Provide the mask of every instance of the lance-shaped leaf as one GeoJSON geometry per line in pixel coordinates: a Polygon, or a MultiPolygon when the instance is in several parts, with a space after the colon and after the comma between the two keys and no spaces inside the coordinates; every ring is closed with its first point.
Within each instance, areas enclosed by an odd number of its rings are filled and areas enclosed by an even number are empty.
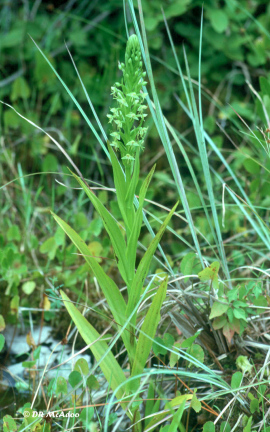
{"type": "Polygon", "coordinates": [[[159,413],[155,414],[155,415],[151,420],[147,427],[144,430],[144,432],[153,432],[163,419],[169,414],[175,411],[174,408],[178,407],[178,411],[180,407],[182,407],[180,411],[181,412],[184,408],[187,401],[192,399],[193,395],[191,394],[184,394],[186,395],[181,395],[176,397],[169,402],[165,405],[165,410],[164,410],[159,413]]]}
{"type": "Polygon", "coordinates": [[[125,201],[127,212],[127,214],[131,228],[132,228],[133,220],[135,214],[134,207],[134,198],[135,192],[138,182],[140,171],[140,161],[139,154],[140,152],[138,147],[135,158],[134,167],[130,182],[128,186],[127,192],[125,197],[125,201]]]}
{"type": "MultiPolygon", "coordinates": [[[[177,202],[168,215],[164,221],[156,235],[151,242],[143,257],[140,262],[135,276],[132,283],[126,314],[127,317],[129,317],[138,303],[143,285],[148,273],[151,261],[158,245],[165,230],[172,216],[173,215],[178,204],[177,202]]],[[[135,313],[132,319],[134,325],[134,317],[136,321],[135,313]]]]}
{"type": "MultiPolygon", "coordinates": [[[[168,276],[162,282],[153,300],[144,320],[139,337],[136,350],[134,362],[132,370],[132,377],[139,375],[143,372],[145,365],[152,347],[153,342],[160,319],[160,313],[161,307],[166,295],[168,276]]],[[[140,384],[140,377],[138,380],[129,382],[135,392],[138,389],[140,384]]]]}
{"type": "MultiPolygon", "coordinates": [[[[65,306],[67,309],[79,332],[87,345],[91,344],[90,348],[95,358],[98,363],[104,355],[104,359],[100,363],[100,367],[108,383],[110,383],[113,390],[126,381],[126,379],[123,371],[119,364],[105,342],[99,340],[100,336],[99,334],[80,312],[64,292],[60,290],[65,306]]],[[[116,393],[118,399],[122,398],[124,394],[124,385],[116,393]]]]}
{"type": "Polygon", "coordinates": [[[144,201],[148,187],[154,172],[155,166],[154,166],[149,173],[143,183],[140,190],[139,197],[139,205],[135,217],[131,233],[129,237],[127,247],[126,254],[130,268],[129,271],[134,274],[135,268],[136,256],[137,248],[137,244],[141,229],[143,217],[143,207],[144,201]]]}
{"type": "MultiPolygon", "coordinates": [[[[169,427],[168,432],[177,432],[177,430],[185,430],[183,423],[181,421],[182,416],[184,411],[185,405],[185,399],[181,404],[176,412],[177,413],[174,413],[172,421],[169,427]]],[[[194,398],[194,395],[193,396],[194,398]]]]}
{"type": "Polygon", "coordinates": [[[84,182],[83,180],[73,173],[72,173],[87,195],[93,204],[103,221],[106,230],[111,240],[116,257],[118,261],[118,267],[121,274],[124,280],[127,284],[130,280],[128,273],[128,264],[125,253],[126,248],[126,244],[120,229],[117,223],[109,212],[104,206],[98,198],[84,182]]]}
{"type": "MultiPolygon", "coordinates": [[[[122,295],[114,281],[108,276],[106,274],[103,269],[96,260],[96,259],[90,256],[90,250],[81,238],[69,225],[56,215],[52,213],[53,217],[69,237],[74,244],[82,254],[87,263],[90,267],[96,277],[106,299],[111,312],[117,324],[119,324],[120,331],[125,322],[125,316],[124,312],[126,308],[126,304],[124,299],[122,295]]],[[[134,354],[130,350],[132,349],[129,342],[130,338],[130,334],[126,329],[122,334],[122,338],[127,349],[132,358],[134,354]]]]}
{"type": "Polygon", "coordinates": [[[110,154],[113,170],[113,174],[115,187],[116,189],[117,199],[120,211],[124,221],[127,231],[131,229],[129,225],[129,223],[126,212],[125,200],[127,184],[126,186],[126,180],[122,169],[115,153],[111,147],[111,145],[108,146],[110,154]]]}

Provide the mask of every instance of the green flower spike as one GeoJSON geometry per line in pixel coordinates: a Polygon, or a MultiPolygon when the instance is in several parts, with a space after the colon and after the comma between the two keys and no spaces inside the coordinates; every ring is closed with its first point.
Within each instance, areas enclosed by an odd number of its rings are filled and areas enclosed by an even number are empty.
{"type": "Polygon", "coordinates": [[[146,74],[142,68],[142,61],[140,47],[138,39],[136,35],[132,35],[128,39],[125,56],[125,63],[119,63],[119,68],[123,74],[123,78],[121,82],[116,82],[111,89],[111,93],[114,99],[118,103],[116,107],[110,109],[111,113],[107,115],[109,122],[114,124],[116,130],[110,134],[113,138],[113,142],[111,145],[120,151],[122,161],[125,167],[130,169],[132,164],[135,160],[135,158],[144,147],[144,139],[147,132],[147,128],[142,126],[147,115],[144,111],[148,108],[143,103],[147,94],[142,92],[142,87],[147,83],[143,80],[146,74]]]}

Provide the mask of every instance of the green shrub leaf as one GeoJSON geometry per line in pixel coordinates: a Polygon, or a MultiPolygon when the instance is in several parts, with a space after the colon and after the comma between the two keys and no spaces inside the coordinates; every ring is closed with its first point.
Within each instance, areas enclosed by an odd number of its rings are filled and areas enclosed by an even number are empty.
{"type": "Polygon", "coordinates": [[[225,304],[215,301],[212,306],[211,311],[209,318],[210,319],[214,319],[212,318],[218,317],[222,315],[228,310],[229,306],[229,304],[225,304]]]}
{"type": "Polygon", "coordinates": [[[220,267],[220,263],[217,261],[216,261],[211,264],[211,265],[200,272],[198,274],[199,279],[202,281],[206,281],[211,280],[213,284],[213,288],[216,289],[218,289],[218,272],[220,267]]]}

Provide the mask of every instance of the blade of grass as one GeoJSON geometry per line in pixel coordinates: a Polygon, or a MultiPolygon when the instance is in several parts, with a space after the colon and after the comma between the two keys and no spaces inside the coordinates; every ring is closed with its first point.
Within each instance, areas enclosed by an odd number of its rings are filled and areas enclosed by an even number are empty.
{"type": "Polygon", "coordinates": [[[161,226],[153,240],[151,242],[146,252],[141,260],[134,278],[133,279],[129,298],[126,313],[128,317],[134,309],[135,305],[138,303],[141,293],[145,279],[146,279],[150,264],[159,242],[178,204],[178,202],[172,209],[161,226]]]}
{"type": "MultiPolygon", "coordinates": [[[[108,345],[104,341],[100,341],[100,335],[72,303],[67,295],[61,290],[60,292],[64,302],[64,304],[67,309],[79,332],[87,345],[92,344],[90,348],[96,360],[98,361],[106,354],[105,358],[101,361],[100,366],[108,383],[110,383],[113,390],[117,389],[122,384],[126,382],[126,378],[122,369],[110,350],[108,352],[108,345]]],[[[120,399],[124,396],[124,391],[123,387],[120,387],[116,394],[117,398],[120,399]]]]}
{"type": "MultiPolygon", "coordinates": [[[[143,325],[142,325],[137,344],[133,367],[131,377],[139,376],[143,371],[146,363],[151,350],[154,338],[158,325],[160,321],[160,312],[163,301],[165,300],[168,280],[168,276],[162,281],[158,290],[144,319],[143,325]]],[[[132,388],[135,392],[139,388],[140,378],[138,378],[138,381],[132,382],[132,388]]]]}
{"type": "Polygon", "coordinates": [[[96,131],[92,123],[79,103],[60,76],[54,67],[46,56],[36,43],[33,38],[29,35],[29,36],[35,45],[39,52],[40,52],[44,59],[49,65],[63,86],[74,103],[80,112],[87,123],[91,130],[103,149],[108,158],[110,159],[110,156],[108,151],[102,140],[96,131]]]}
{"type": "Polygon", "coordinates": [[[199,243],[197,238],[193,221],[190,211],[186,195],[184,186],[176,160],[166,128],[162,111],[159,102],[154,82],[148,48],[143,15],[141,1],[138,0],[138,4],[141,23],[142,31],[142,36],[141,37],[136,17],[132,0],[129,0],[129,6],[133,22],[140,44],[142,53],[154,100],[155,108],[154,112],[149,96],[146,98],[152,115],[164,147],[181,200],[189,225],[197,253],[203,267],[204,267],[204,264],[199,243]],[[144,44],[141,42],[143,37],[144,44]]]}
{"type": "Polygon", "coordinates": [[[90,189],[81,178],[73,174],[73,175],[81,186],[88,197],[92,203],[102,219],[108,233],[112,242],[118,265],[119,270],[125,282],[129,285],[130,281],[132,280],[132,276],[129,272],[129,268],[127,258],[125,254],[126,246],[124,238],[122,233],[116,221],[93,192],[90,189]]]}
{"type": "MultiPolygon", "coordinates": [[[[113,280],[108,276],[106,274],[103,269],[96,260],[96,259],[89,256],[89,249],[81,238],[69,225],[56,215],[53,212],[52,214],[54,218],[68,236],[84,257],[85,260],[90,267],[96,277],[101,288],[108,303],[111,312],[117,324],[119,324],[119,331],[124,326],[126,322],[125,315],[126,303],[117,286],[113,280]]],[[[122,335],[123,341],[132,358],[134,353],[131,350],[129,341],[130,337],[129,333],[126,330],[122,335]]]]}

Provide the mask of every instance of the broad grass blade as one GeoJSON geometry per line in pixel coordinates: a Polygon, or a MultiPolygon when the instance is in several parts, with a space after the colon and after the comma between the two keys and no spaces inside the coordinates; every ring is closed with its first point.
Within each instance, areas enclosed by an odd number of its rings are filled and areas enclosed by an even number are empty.
{"type": "Polygon", "coordinates": [[[144,282],[149,270],[150,264],[157,247],[166,228],[178,204],[177,202],[176,204],[172,209],[164,221],[155,237],[154,237],[140,262],[135,276],[132,283],[130,296],[129,297],[126,315],[128,317],[136,306],[139,300],[141,292],[144,282]]]}
{"type": "MultiPolygon", "coordinates": [[[[116,322],[120,326],[120,330],[125,324],[125,316],[124,312],[126,309],[126,303],[122,295],[114,281],[108,276],[106,274],[103,269],[95,259],[96,258],[91,257],[89,249],[81,238],[69,225],[56,215],[52,213],[55,220],[61,227],[69,237],[74,244],[82,254],[87,263],[90,267],[96,277],[106,299],[111,312],[116,322]]],[[[129,343],[129,332],[125,331],[122,334],[123,341],[129,353],[130,344],[129,343]]]]}
{"type": "Polygon", "coordinates": [[[85,192],[99,214],[102,219],[107,232],[112,242],[112,243],[116,258],[118,262],[118,267],[122,277],[128,286],[133,276],[128,274],[128,264],[125,253],[126,248],[126,244],[122,233],[117,223],[112,216],[97,197],[82,180],[77,175],[73,174],[73,175],[82,187],[85,192]]]}
{"type": "Polygon", "coordinates": [[[139,237],[141,229],[143,217],[143,207],[146,194],[148,187],[154,172],[155,167],[153,167],[148,175],[144,181],[141,187],[139,195],[139,204],[133,223],[132,230],[129,237],[127,247],[126,255],[130,268],[131,266],[130,270],[134,275],[136,256],[137,248],[137,244],[139,237]]]}
{"type": "MultiPolygon", "coordinates": [[[[168,281],[168,276],[162,282],[157,292],[147,313],[142,326],[137,345],[134,362],[132,370],[132,377],[140,375],[143,371],[152,347],[154,337],[156,333],[157,328],[160,321],[160,312],[162,304],[166,296],[167,285],[168,281]]],[[[138,381],[133,381],[130,383],[134,391],[138,390],[140,383],[140,378],[138,378],[138,381]]]]}
{"type": "MultiPolygon", "coordinates": [[[[104,355],[105,357],[100,363],[100,367],[108,383],[110,383],[113,390],[125,382],[126,378],[122,369],[105,342],[98,340],[100,337],[99,333],[93,327],[73,304],[65,293],[61,290],[61,295],[63,299],[65,307],[66,307],[80,334],[87,345],[91,344],[90,348],[94,356],[97,361],[101,360],[104,355]]],[[[122,385],[116,394],[118,399],[122,398],[124,394],[124,388],[122,385]]]]}

